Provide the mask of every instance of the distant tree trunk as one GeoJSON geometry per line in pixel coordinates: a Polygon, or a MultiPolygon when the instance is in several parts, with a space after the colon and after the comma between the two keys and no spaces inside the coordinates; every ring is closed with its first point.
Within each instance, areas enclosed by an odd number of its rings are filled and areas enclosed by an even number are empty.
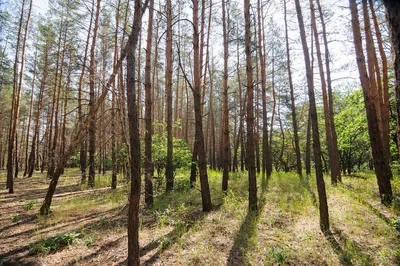
{"type": "MultiPolygon", "coordinates": [[[[385,5],[387,13],[387,18],[389,22],[389,26],[390,30],[391,40],[395,56],[394,61],[395,85],[396,104],[397,118],[397,139],[398,151],[400,155],[400,2],[395,0],[383,0],[385,5]]],[[[381,53],[382,62],[384,60],[381,53]]],[[[386,85],[384,83],[384,89],[385,87],[386,85]]]]}
{"type": "MultiPolygon", "coordinates": [[[[92,26],[93,18],[93,14],[94,10],[92,8],[91,12],[90,19],[86,41],[85,46],[85,50],[83,59],[81,72],[79,77],[78,90],[78,112],[79,124],[82,125],[83,117],[83,110],[82,106],[83,106],[82,100],[83,81],[86,68],[87,57],[92,26]]],[[[87,144],[85,139],[81,142],[80,149],[80,159],[79,157],[81,176],[81,183],[84,183],[86,181],[87,155],[87,144]]]]}
{"type": "Polygon", "coordinates": [[[35,168],[36,154],[36,146],[38,146],[39,129],[41,109],[42,109],[42,105],[44,90],[45,86],[47,82],[48,69],[49,57],[48,52],[49,54],[49,43],[48,41],[45,45],[43,53],[44,62],[43,67],[43,73],[42,75],[38,99],[37,102],[37,111],[35,119],[34,132],[34,136],[33,134],[32,141],[31,150],[29,155],[28,164],[27,176],[32,177],[35,168]]]}
{"type": "MultiPolygon", "coordinates": [[[[372,90],[370,78],[367,71],[363,50],[360,26],[358,14],[357,4],[355,0],[349,0],[352,19],[352,25],[355,49],[357,58],[357,63],[364,95],[364,100],[366,108],[368,127],[375,171],[377,178],[382,203],[386,204],[390,204],[392,200],[392,189],[390,181],[391,171],[388,161],[382,156],[383,152],[383,144],[379,130],[377,110],[374,99],[374,94],[372,90]]],[[[366,23],[365,28],[366,32],[370,31],[369,26],[369,21],[363,21],[366,23]]],[[[365,13],[364,16],[368,16],[365,13]]]]}
{"type": "Polygon", "coordinates": [[[296,113],[295,99],[294,90],[291,71],[291,66],[290,53],[287,22],[287,17],[286,0],[284,0],[284,10],[285,30],[286,50],[287,58],[287,62],[288,78],[290,91],[291,105],[292,125],[293,129],[294,141],[295,145],[296,163],[297,172],[300,176],[302,173],[302,165],[301,160],[299,140],[298,133],[298,127],[296,113]]]}
{"type": "Polygon", "coordinates": [[[338,181],[338,177],[340,176],[340,171],[339,154],[337,149],[337,145],[334,147],[333,141],[331,119],[330,115],[328,99],[325,76],[319,41],[319,35],[316,23],[315,10],[313,0],[310,0],[311,22],[313,30],[319,70],[321,82],[321,86],[323,102],[324,114],[324,118],[326,134],[326,139],[328,148],[328,152],[331,174],[331,184],[336,185],[338,181]]]}
{"type": "Polygon", "coordinates": [[[155,86],[151,82],[151,62],[152,40],[153,17],[154,11],[154,0],[150,0],[149,14],[147,36],[146,56],[145,67],[145,157],[144,161],[145,179],[145,202],[147,206],[153,206],[153,185],[152,180],[154,173],[154,166],[152,160],[152,135],[153,131],[152,124],[152,85],[155,86]]]}
{"type": "MultiPolygon", "coordinates": [[[[95,17],[94,24],[93,32],[92,41],[90,52],[89,82],[90,91],[89,92],[89,110],[94,109],[95,99],[95,65],[96,61],[95,57],[96,43],[98,29],[99,21],[100,8],[101,0],[97,0],[95,17]]],[[[88,187],[94,187],[95,183],[95,163],[96,141],[96,119],[94,116],[90,122],[89,129],[89,168],[88,187]]],[[[93,1],[92,9],[94,10],[94,3],[93,1]]]]}
{"type": "Polygon", "coordinates": [[[222,153],[223,161],[223,168],[222,189],[225,193],[228,189],[229,169],[230,164],[229,161],[230,146],[229,129],[229,117],[228,94],[228,66],[229,46],[229,42],[227,24],[229,25],[229,21],[227,21],[226,10],[226,1],[224,0],[222,2],[222,13],[223,35],[224,57],[223,85],[223,121],[222,119],[223,127],[223,155],[222,153]]]}
{"type": "MultiPolygon", "coordinates": [[[[268,178],[270,177],[271,171],[267,171],[268,160],[269,161],[273,160],[270,156],[270,147],[268,141],[269,141],[268,134],[268,126],[267,109],[266,90],[267,86],[266,81],[266,56],[263,52],[263,45],[262,40],[263,41],[262,25],[261,23],[262,19],[262,15],[261,0],[257,0],[258,24],[258,50],[260,62],[261,72],[262,102],[262,117],[263,129],[262,134],[263,132],[262,161],[262,171],[263,175],[268,172],[268,178]]],[[[240,88],[240,83],[239,86],[240,88]]]]}
{"type": "Polygon", "coordinates": [[[306,174],[309,175],[311,174],[311,125],[310,112],[308,112],[307,126],[306,141],[306,149],[305,158],[306,170],[306,174]]]}
{"type": "MultiPolygon", "coordinates": [[[[32,117],[33,103],[33,99],[35,83],[37,71],[37,51],[35,52],[34,67],[34,71],[32,81],[32,86],[30,98],[30,104],[28,120],[27,133],[26,137],[25,150],[25,170],[23,175],[24,177],[27,175],[28,171],[28,161],[29,141],[30,129],[32,117]]],[[[1,142],[1,138],[0,140],[1,142]]],[[[0,151],[1,153],[1,149],[0,151]]]]}
{"type": "MultiPolygon", "coordinates": [[[[115,126],[116,112],[116,91],[117,89],[115,80],[112,85],[112,89],[111,110],[111,155],[112,166],[111,185],[111,189],[116,189],[117,185],[117,164],[116,151],[116,130],[115,126]]],[[[120,6],[120,0],[118,0],[116,13],[115,18],[115,26],[116,24],[115,33],[114,48],[113,67],[115,68],[118,58],[118,30],[119,26],[120,6]]]]}
{"type": "Polygon", "coordinates": [[[340,171],[340,162],[339,164],[340,159],[337,141],[337,137],[334,119],[334,113],[333,108],[334,104],[333,102],[332,83],[331,79],[330,60],[330,56],[327,37],[326,28],[325,24],[324,17],[319,0],[316,0],[317,5],[322,27],[322,33],[325,51],[325,55],[326,75],[327,79],[326,79],[328,91],[329,111],[331,129],[333,154],[335,162],[333,166],[331,162],[331,167],[335,169],[335,174],[337,181],[342,182],[340,171]]]}
{"type": "MultiPolygon", "coordinates": [[[[369,4],[371,12],[375,30],[382,66],[382,74],[383,88],[382,85],[381,79],[378,79],[378,84],[382,91],[380,92],[381,98],[381,105],[382,127],[382,139],[386,155],[390,162],[391,155],[390,152],[390,142],[389,138],[390,130],[390,112],[389,91],[389,87],[387,59],[386,54],[384,50],[382,37],[381,33],[375,12],[373,1],[369,0],[369,4]]],[[[375,56],[377,66],[375,70],[379,69],[378,59],[375,56]]]]}
{"type": "MultiPolygon", "coordinates": [[[[48,167],[48,171],[47,175],[50,179],[53,176],[56,164],[56,157],[60,157],[56,153],[59,137],[60,126],[59,125],[59,115],[60,109],[59,105],[63,76],[63,69],[65,59],[66,43],[66,39],[67,27],[68,23],[65,24],[61,21],[58,49],[61,49],[62,49],[60,67],[58,67],[58,61],[60,50],[58,50],[57,55],[57,62],[55,83],[53,100],[52,117],[52,121],[54,118],[54,134],[49,153],[49,157],[50,161],[48,167]],[[63,36],[61,36],[63,27],[64,29],[63,36]],[[61,48],[61,43],[63,43],[63,47],[61,48]],[[58,69],[61,71],[58,73],[58,69]]],[[[67,7],[66,20],[69,15],[69,10],[67,7]]],[[[49,137],[51,138],[51,134],[49,137]]]]}
{"type": "Polygon", "coordinates": [[[167,4],[166,9],[167,13],[166,16],[167,20],[166,49],[166,64],[165,83],[165,87],[167,102],[166,106],[167,130],[167,152],[166,175],[166,191],[172,191],[174,187],[173,158],[173,146],[172,123],[173,125],[172,116],[172,81],[173,65],[172,58],[173,54],[172,47],[172,7],[171,0],[167,0],[167,4]]]}
{"type": "Polygon", "coordinates": [[[212,72],[210,66],[208,66],[209,73],[210,79],[210,94],[209,98],[210,106],[209,105],[210,110],[210,114],[211,132],[210,158],[209,157],[211,168],[211,169],[216,170],[216,162],[215,147],[216,143],[215,130],[215,120],[213,104],[213,100],[214,86],[213,81],[214,77],[213,72],[214,74],[214,65],[212,72]]]}
{"type": "Polygon", "coordinates": [[[212,207],[207,173],[207,169],[206,156],[204,148],[204,139],[202,123],[201,102],[201,74],[199,41],[198,20],[198,0],[193,0],[193,52],[194,56],[193,65],[193,94],[194,98],[195,120],[195,142],[197,146],[198,160],[198,164],[199,168],[201,189],[203,210],[205,212],[211,211],[212,207]]]}
{"type": "Polygon", "coordinates": [[[254,105],[253,96],[253,71],[251,50],[251,34],[250,1],[248,0],[244,0],[245,31],[245,41],[246,63],[247,85],[247,120],[246,118],[247,126],[247,136],[246,163],[248,171],[249,193],[249,209],[254,211],[257,210],[257,185],[255,164],[254,143],[254,116],[253,103],[254,105]]]}
{"type": "Polygon", "coordinates": [[[306,37],[305,30],[301,8],[299,0],[295,0],[296,9],[298,20],[303,51],[305,61],[305,65],[307,77],[310,111],[310,117],[312,125],[314,158],[316,175],[317,186],[319,202],[320,221],[320,225],[321,231],[325,233],[329,231],[329,217],[326,193],[324,181],[323,177],[323,173],[321,157],[321,150],[319,137],[318,122],[314,90],[314,86],[312,76],[312,72],[310,59],[306,37]]]}
{"type": "Polygon", "coordinates": [[[30,3],[28,14],[25,26],[24,37],[22,46],[20,47],[21,43],[22,25],[24,18],[24,12],[26,1],[27,0],[23,0],[21,8],[21,14],[19,22],[14,65],[13,87],[12,102],[10,119],[9,136],[8,142],[7,173],[7,186],[10,194],[14,193],[14,183],[13,178],[18,175],[18,162],[17,157],[18,137],[17,130],[19,117],[20,107],[20,101],[22,90],[22,86],[25,58],[25,54],[26,44],[29,27],[30,18],[32,6],[32,0],[30,3]],[[20,72],[18,71],[19,51],[22,48],[20,72]]]}

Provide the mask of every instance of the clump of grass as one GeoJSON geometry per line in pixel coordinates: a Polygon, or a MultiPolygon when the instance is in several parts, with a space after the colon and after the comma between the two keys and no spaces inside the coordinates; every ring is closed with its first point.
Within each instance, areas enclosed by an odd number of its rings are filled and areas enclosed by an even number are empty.
{"type": "Polygon", "coordinates": [[[12,222],[17,223],[18,224],[20,219],[18,215],[15,215],[11,217],[12,222]]]}
{"type": "Polygon", "coordinates": [[[289,252],[287,248],[281,245],[273,246],[275,245],[269,245],[269,246],[267,249],[267,253],[268,255],[275,263],[282,264],[287,260],[287,256],[289,252]]]}
{"type": "Polygon", "coordinates": [[[32,210],[37,202],[37,200],[29,200],[31,201],[27,202],[24,208],[25,212],[26,211],[32,210]]]}
{"type": "Polygon", "coordinates": [[[73,245],[77,243],[81,234],[72,232],[68,233],[60,234],[54,237],[46,239],[41,240],[37,243],[32,246],[29,251],[29,255],[43,254],[47,254],[56,252],[62,248],[66,246],[73,245]]]}

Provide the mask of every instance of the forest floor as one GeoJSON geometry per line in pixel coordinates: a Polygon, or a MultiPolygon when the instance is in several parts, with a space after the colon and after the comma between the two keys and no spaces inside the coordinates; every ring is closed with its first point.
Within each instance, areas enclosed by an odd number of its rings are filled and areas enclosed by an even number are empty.
{"type": "MultiPolygon", "coordinates": [[[[209,176],[214,209],[211,213],[202,213],[199,188],[189,189],[188,173],[177,173],[174,192],[161,194],[163,186],[159,184],[154,206],[150,210],[141,205],[140,222],[141,264],[146,265],[400,265],[400,220],[399,201],[389,208],[380,204],[376,180],[372,174],[363,174],[343,177],[343,185],[332,187],[327,176],[326,181],[332,236],[324,236],[319,229],[315,177],[300,179],[295,173],[274,173],[270,180],[258,179],[259,211],[248,213],[247,208],[247,176],[242,173],[231,173],[227,197],[221,193],[221,172],[209,171],[209,176]]],[[[6,190],[0,190],[0,265],[125,265],[127,255],[127,214],[128,184],[121,179],[118,188],[112,191],[107,187],[110,183],[110,175],[98,176],[94,190],[80,184],[78,169],[69,169],[61,178],[51,207],[52,213],[47,218],[36,215],[46,193],[49,181],[44,174],[35,174],[33,178],[16,178],[15,183],[15,193],[10,195],[6,190]]],[[[397,194],[400,190],[400,180],[395,179],[392,183],[397,194]]],[[[0,183],[5,184],[5,171],[0,173],[0,183]]]]}

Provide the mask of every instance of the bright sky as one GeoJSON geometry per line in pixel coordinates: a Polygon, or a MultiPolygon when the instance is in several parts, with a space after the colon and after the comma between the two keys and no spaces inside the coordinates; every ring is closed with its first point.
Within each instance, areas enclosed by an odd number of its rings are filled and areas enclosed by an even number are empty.
{"type": "Polygon", "coordinates": [[[43,14],[47,11],[48,5],[48,0],[33,0],[33,4],[34,8],[38,13],[42,13],[43,14]]]}

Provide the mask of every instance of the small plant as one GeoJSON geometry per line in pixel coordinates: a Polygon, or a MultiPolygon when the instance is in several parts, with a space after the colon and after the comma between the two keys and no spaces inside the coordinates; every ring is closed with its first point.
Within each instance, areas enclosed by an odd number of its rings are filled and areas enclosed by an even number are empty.
{"type": "Polygon", "coordinates": [[[15,215],[11,217],[12,222],[17,223],[18,225],[20,218],[19,220],[19,216],[17,215],[15,215]]]}
{"type": "Polygon", "coordinates": [[[93,237],[89,236],[88,236],[84,238],[83,241],[84,245],[87,246],[92,246],[95,240],[93,237]]]}
{"type": "Polygon", "coordinates": [[[31,200],[25,205],[24,210],[27,211],[32,210],[34,206],[37,202],[37,200],[31,200]]]}
{"type": "Polygon", "coordinates": [[[391,222],[391,226],[392,224],[393,228],[400,232],[400,220],[398,219],[392,219],[391,222]]]}
{"type": "Polygon", "coordinates": [[[29,253],[30,255],[41,254],[47,254],[55,252],[62,248],[66,246],[72,245],[77,243],[81,234],[72,232],[68,233],[60,234],[54,237],[46,239],[44,239],[35,244],[30,248],[29,253]]]}
{"type": "Polygon", "coordinates": [[[280,264],[284,263],[285,262],[287,258],[288,250],[284,247],[280,245],[276,246],[270,245],[268,249],[267,250],[270,257],[275,261],[280,264]]]}

